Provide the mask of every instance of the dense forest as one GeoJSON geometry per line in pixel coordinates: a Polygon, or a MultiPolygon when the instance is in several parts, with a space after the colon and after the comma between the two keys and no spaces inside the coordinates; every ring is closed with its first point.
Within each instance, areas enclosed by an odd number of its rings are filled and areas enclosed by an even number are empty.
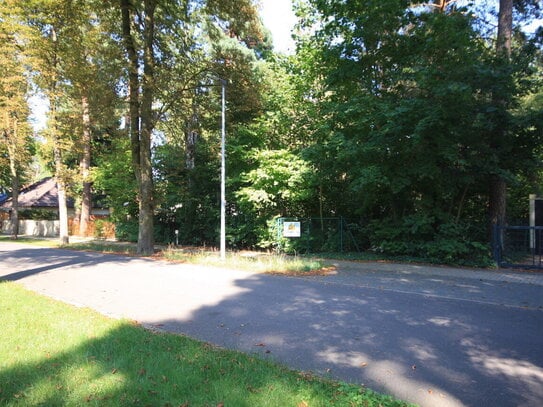
{"type": "MultiPolygon", "coordinates": [[[[542,6],[538,0],[461,1],[437,0],[424,3],[405,0],[298,0],[294,5],[299,22],[293,33],[297,45],[294,56],[274,52],[270,34],[263,25],[256,0],[2,0],[0,10],[0,191],[12,194],[15,203],[20,186],[52,174],[58,183],[61,241],[68,242],[66,199],[75,199],[81,234],[86,233],[93,196],[109,207],[118,238],[137,241],[139,254],[152,254],[155,242],[171,242],[176,229],[180,244],[215,246],[219,237],[221,141],[221,83],[226,84],[226,235],[228,248],[274,248],[277,244],[277,218],[314,219],[312,230],[320,231],[320,250],[329,250],[338,233],[327,220],[340,219],[357,249],[459,263],[483,263],[490,257],[491,226],[528,223],[528,194],[542,194],[543,88],[543,49],[542,6]],[[47,125],[36,132],[32,128],[30,99],[46,106],[47,125]]],[[[288,250],[304,251],[302,240],[290,240],[288,250]]],[[[11,218],[19,217],[16,204],[11,218]]]]}

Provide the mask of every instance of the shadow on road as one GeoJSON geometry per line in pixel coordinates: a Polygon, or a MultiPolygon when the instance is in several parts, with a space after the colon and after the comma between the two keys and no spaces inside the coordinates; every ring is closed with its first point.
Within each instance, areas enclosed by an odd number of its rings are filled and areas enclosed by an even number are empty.
{"type": "MultiPolygon", "coordinates": [[[[111,263],[112,262],[124,264],[128,264],[135,259],[132,257],[90,252],[78,252],[64,249],[48,248],[37,248],[23,248],[12,250],[0,250],[0,280],[11,281],[15,281],[38,274],[65,267],[69,267],[82,268],[88,266],[111,263]]],[[[141,261],[145,259],[137,259],[141,261]]]]}
{"type": "MultiPolygon", "coordinates": [[[[85,287],[85,293],[93,294],[82,304],[101,311],[116,312],[104,306],[124,307],[122,315],[154,327],[183,334],[224,347],[271,358],[291,367],[366,385],[378,391],[425,406],[536,406],[543,405],[543,353],[540,346],[543,333],[543,312],[539,309],[515,307],[469,300],[468,295],[483,295],[486,288],[466,283],[444,289],[451,279],[437,278],[393,281],[390,274],[378,277],[377,284],[341,284],[336,280],[323,278],[307,279],[253,274],[175,265],[127,257],[53,249],[23,249],[0,252],[0,278],[14,280],[68,267],[78,269],[77,281],[66,282],[66,290],[82,284],[91,285],[94,280],[101,279],[101,288],[85,287]],[[461,290],[464,296],[443,294],[461,290]],[[137,306],[138,317],[134,316],[132,305],[137,306]],[[113,275],[120,281],[112,287],[113,275]],[[84,268],[89,266],[90,272],[83,275],[84,268]]],[[[513,293],[520,288],[509,285],[504,288],[513,293]]],[[[62,279],[69,279],[70,272],[63,274],[62,279]]],[[[496,281],[487,286],[502,284],[496,281]]]]}
{"type": "Polygon", "coordinates": [[[539,338],[543,336],[542,311],[505,308],[498,311],[493,306],[461,302],[370,288],[340,287],[284,277],[254,276],[236,282],[244,291],[217,304],[199,309],[187,320],[166,319],[158,324],[162,329],[183,333],[230,348],[258,354],[303,370],[311,370],[322,375],[368,385],[375,390],[426,406],[490,405],[494,406],[539,405],[543,400],[543,358],[539,338]]]}

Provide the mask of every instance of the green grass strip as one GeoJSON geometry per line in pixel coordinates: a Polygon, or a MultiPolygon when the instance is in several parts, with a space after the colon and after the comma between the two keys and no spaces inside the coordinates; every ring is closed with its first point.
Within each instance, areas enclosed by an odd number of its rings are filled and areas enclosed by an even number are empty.
{"type": "Polygon", "coordinates": [[[130,322],[109,319],[91,310],[73,307],[28,291],[14,283],[0,282],[0,406],[233,406],[237,407],[250,406],[406,406],[407,404],[375,393],[361,387],[317,378],[311,375],[293,371],[264,360],[237,352],[223,350],[179,335],[152,332],[130,322]]]}

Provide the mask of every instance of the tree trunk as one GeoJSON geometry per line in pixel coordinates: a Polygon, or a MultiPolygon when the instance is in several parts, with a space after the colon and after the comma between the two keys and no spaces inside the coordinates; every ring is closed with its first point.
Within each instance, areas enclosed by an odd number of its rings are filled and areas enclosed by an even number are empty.
{"type": "Polygon", "coordinates": [[[193,107],[192,105],[193,112],[191,118],[188,122],[186,131],[185,142],[185,166],[187,170],[193,170],[195,167],[195,161],[196,145],[198,137],[198,132],[199,120],[196,107],[196,103],[193,99],[193,107]]]}
{"type": "Polygon", "coordinates": [[[67,207],[66,189],[65,182],[59,178],[57,178],[57,183],[58,199],[59,207],[58,205],[59,212],[60,234],[59,238],[62,245],[66,245],[69,244],[68,218],[67,207]]]}
{"type": "Polygon", "coordinates": [[[154,35],[154,15],[156,7],[156,0],[144,0],[143,58],[143,79],[140,86],[138,54],[136,50],[136,44],[131,31],[131,9],[129,0],[120,0],[122,23],[123,38],[128,57],[129,69],[130,134],[131,142],[132,163],[138,186],[139,216],[139,223],[137,253],[150,256],[154,251],[154,218],[153,186],[151,156],[151,137],[154,126],[152,106],[154,95],[154,65],[155,59],[153,51],[154,35]]]}
{"type": "Polygon", "coordinates": [[[506,194],[507,188],[505,180],[501,177],[497,175],[491,176],[490,185],[490,200],[489,205],[490,217],[490,221],[492,226],[499,225],[505,225],[506,221],[506,194]]]}
{"type": "Polygon", "coordinates": [[[140,183],[140,161],[140,113],[139,90],[139,62],[136,49],[135,42],[132,36],[131,27],[130,0],[120,0],[120,4],[122,17],[122,24],[123,40],[127,54],[128,59],[129,95],[129,129],[131,144],[131,148],[132,166],[139,186],[140,183]]]}
{"type": "Polygon", "coordinates": [[[11,236],[10,236],[12,240],[17,240],[19,233],[19,205],[18,201],[19,193],[19,175],[17,169],[15,160],[10,157],[10,166],[12,182],[12,202],[11,215],[10,219],[13,225],[11,236]]]}
{"type": "Polygon", "coordinates": [[[502,55],[509,58],[511,53],[511,46],[513,23],[513,0],[500,0],[498,22],[498,28],[496,48],[498,55],[502,55]]]}
{"type": "Polygon", "coordinates": [[[81,97],[82,110],[83,132],[83,154],[80,163],[80,168],[83,185],[79,223],[79,234],[82,236],[87,236],[89,222],[91,213],[92,201],[90,175],[91,153],[91,142],[90,119],[88,98],[86,94],[81,97]]]}
{"type": "MultiPolygon", "coordinates": [[[[57,129],[54,126],[53,131],[55,133],[53,149],[55,164],[55,175],[57,186],[58,207],[59,217],[59,239],[61,244],[65,245],[69,244],[68,215],[67,208],[66,183],[63,177],[64,173],[63,169],[61,149],[60,149],[58,137],[56,134],[57,129]]],[[[55,109],[52,108],[54,115],[55,109]]]]}
{"type": "Polygon", "coordinates": [[[50,87],[50,113],[52,122],[50,126],[52,134],[54,162],[55,162],[55,175],[57,186],[58,205],[60,230],[59,237],[60,242],[63,246],[69,244],[68,217],[67,213],[66,190],[66,184],[64,176],[61,147],[58,132],[57,117],[56,113],[57,103],[57,74],[58,65],[57,42],[57,34],[54,26],[51,30],[52,40],[54,44],[54,51],[52,64],[53,72],[50,87]]]}
{"type": "MultiPolygon", "coordinates": [[[[12,187],[12,206],[10,220],[12,222],[13,228],[11,234],[11,239],[15,240],[18,238],[19,230],[19,206],[18,202],[19,190],[19,180],[18,161],[17,156],[18,152],[17,144],[18,146],[18,130],[17,121],[15,118],[11,131],[5,130],[4,135],[7,141],[7,145],[9,160],[10,171],[12,187]]],[[[9,123],[9,116],[6,112],[6,122],[9,123]]]]}
{"type": "Polygon", "coordinates": [[[145,0],[145,9],[144,46],[144,72],[142,84],[141,121],[140,146],[140,175],[141,179],[140,190],[140,211],[138,241],[138,253],[148,255],[154,253],[154,204],[153,199],[154,191],[152,175],[151,148],[151,139],[154,126],[154,121],[152,107],[154,95],[154,68],[155,59],[153,50],[154,36],[154,14],[156,7],[156,0],[145,0]]]}
{"type": "MultiPolygon", "coordinates": [[[[489,206],[491,229],[498,225],[505,225],[506,221],[506,199],[507,187],[505,179],[499,174],[492,174],[490,181],[489,206]]],[[[500,0],[500,4],[498,20],[498,29],[496,47],[496,51],[497,55],[508,59],[511,53],[511,41],[513,18],[513,0],[500,0]]],[[[491,147],[497,151],[500,147],[500,140],[504,140],[504,128],[500,126],[497,130],[491,147]]],[[[506,109],[507,101],[498,99],[493,100],[496,105],[506,109]]]]}

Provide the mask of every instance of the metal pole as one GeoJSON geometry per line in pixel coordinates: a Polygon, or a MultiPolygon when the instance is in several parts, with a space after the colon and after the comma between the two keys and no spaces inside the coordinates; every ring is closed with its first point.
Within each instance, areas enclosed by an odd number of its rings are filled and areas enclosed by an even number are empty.
{"type": "MultiPolygon", "coordinates": [[[[534,194],[530,194],[529,197],[529,217],[530,227],[534,227],[536,226],[535,219],[535,205],[536,195],[534,194]]],[[[535,229],[530,229],[530,249],[533,250],[535,249],[536,245],[535,233],[535,229]]]]}
{"type": "Polygon", "coordinates": [[[223,261],[226,257],[226,215],[225,213],[226,209],[225,186],[226,170],[225,166],[226,156],[225,145],[226,133],[225,124],[226,126],[225,115],[226,81],[221,78],[222,92],[222,120],[221,143],[221,200],[220,229],[221,227],[220,236],[220,256],[223,261]]]}

